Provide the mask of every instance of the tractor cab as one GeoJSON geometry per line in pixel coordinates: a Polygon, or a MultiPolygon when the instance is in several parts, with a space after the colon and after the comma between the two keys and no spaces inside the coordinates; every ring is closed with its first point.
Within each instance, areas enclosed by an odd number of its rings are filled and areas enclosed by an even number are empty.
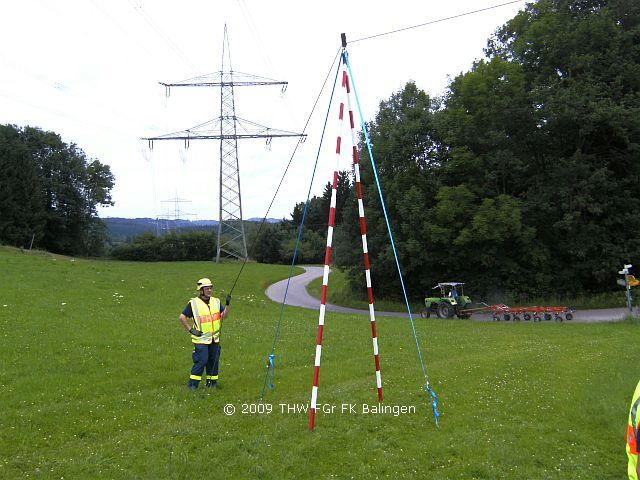
{"type": "Polygon", "coordinates": [[[460,298],[460,297],[464,295],[463,289],[464,283],[456,282],[448,282],[444,283],[440,283],[434,287],[434,289],[438,288],[440,291],[440,297],[448,297],[452,299],[452,304],[457,304],[460,298]]]}
{"type": "Polygon", "coordinates": [[[438,290],[439,296],[429,296],[425,298],[425,307],[422,312],[422,318],[429,318],[433,312],[439,318],[452,318],[455,314],[460,318],[469,318],[471,314],[464,309],[470,308],[471,300],[468,296],[464,295],[464,283],[460,282],[442,282],[433,287],[433,290],[438,290]]]}

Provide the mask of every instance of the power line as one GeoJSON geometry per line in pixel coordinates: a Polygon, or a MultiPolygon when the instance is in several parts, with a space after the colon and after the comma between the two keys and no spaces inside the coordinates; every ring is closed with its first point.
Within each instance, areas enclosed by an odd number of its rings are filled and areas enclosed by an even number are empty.
{"type": "Polygon", "coordinates": [[[123,33],[128,37],[134,41],[141,50],[142,50],[157,63],[162,63],[163,59],[158,55],[150,50],[141,42],[139,38],[134,37],[133,34],[126,29],[105,10],[96,0],[90,0],[94,7],[123,33]]]}
{"type": "Polygon", "coordinates": [[[238,0],[238,5],[252,36],[256,46],[268,71],[270,76],[274,70],[273,66],[267,52],[267,44],[262,38],[251,13],[245,0],[238,0]]]}
{"type": "Polygon", "coordinates": [[[526,0],[514,0],[512,1],[484,8],[447,17],[427,22],[420,24],[402,28],[383,33],[373,35],[349,41],[352,44],[358,42],[393,34],[442,22],[459,18],[490,10],[509,5],[522,2],[526,0]]]}
{"type": "Polygon", "coordinates": [[[189,60],[188,58],[172,40],[169,36],[162,31],[155,23],[149,15],[143,8],[140,2],[136,0],[129,0],[129,4],[135,12],[139,14],[142,18],[158,35],[169,47],[187,66],[193,70],[197,69],[189,60]]]}

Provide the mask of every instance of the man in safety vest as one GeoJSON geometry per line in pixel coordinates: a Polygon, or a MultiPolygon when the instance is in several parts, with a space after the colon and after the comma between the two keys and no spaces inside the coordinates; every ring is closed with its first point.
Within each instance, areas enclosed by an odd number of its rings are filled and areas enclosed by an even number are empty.
{"type": "Polygon", "coordinates": [[[196,292],[200,295],[191,299],[179,317],[182,324],[191,335],[191,339],[194,346],[193,359],[194,363],[188,384],[189,389],[197,389],[206,368],[206,387],[217,387],[220,350],[220,334],[221,320],[229,315],[231,295],[226,298],[226,307],[221,305],[220,299],[212,297],[213,284],[209,278],[201,278],[197,283],[196,292]]]}
{"type": "Polygon", "coordinates": [[[640,437],[638,428],[638,424],[640,419],[640,413],[639,409],[640,403],[640,383],[639,381],[632,398],[628,421],[627,434],[627,441],[626,450],[628,458],[628,476],[630,480],[638,480],[640,477],[640,465],[638,462],[638,446],[640,442],[640,437]]]}

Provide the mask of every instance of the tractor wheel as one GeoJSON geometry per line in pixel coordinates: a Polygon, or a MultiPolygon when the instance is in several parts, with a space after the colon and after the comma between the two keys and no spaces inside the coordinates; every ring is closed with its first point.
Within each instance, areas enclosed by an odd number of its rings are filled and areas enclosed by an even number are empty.
{"type": "Polygon", "coordinates": [[[558,316],[555,317],[555,321],[558,322],[563,322],[563,317],[558,315],[558,316]]]}
{"type": "Polygon", "coordinates": [[[523,315],[523,319],[526,321],[530,321],[532,319],[532,315],[529,313],[524,313],[523,315]]]}
{"type": "Polygon", "coordinates": [[[573,314],[570,312],[569,312],[565,314],[565,319],[569,321],[573,319],[573,314]]]}
{"type": "Polygon", "coordinates": [[[503,317],[505,321],[510,321],[511,319],[511,315],[507,313],[508,314],[504,314],[503,317]]]}
{"type": "Polygon", "coordinates": [[[520,317],[516,315],[516,316],[513,317],[513,321],[516,322],[517,322],[521,321],[520,317]]]}
{"type": "Polygon", "coordinates": [[[424,318],[430,318],[430,309],[426,308],[421,311],[421,317],[424,318]]]}
{"type": "Polygon", "coordinates": [[[454,307],[450,304],[446,302],[442,302],[438,304],[437,311],[439,318],[452,318],[454,314],[454,307]]]}
{"type": "Polygon", "coordinates": [[[545,313],[544,316],[544,320],[546,321],[550,321],[552,317],[551,314],[547,313],[545,313]]]}
{"type": "Polygon", "coordinates": [[[533,321],[536,322],[541,322],[542,320],[540,316],[536,315],[533,317],[533,321]]]}

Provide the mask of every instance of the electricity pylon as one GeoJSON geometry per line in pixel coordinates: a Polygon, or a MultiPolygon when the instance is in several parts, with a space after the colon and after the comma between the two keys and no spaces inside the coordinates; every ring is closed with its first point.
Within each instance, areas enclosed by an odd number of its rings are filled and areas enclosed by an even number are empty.
{"type": "Polygon", "coordinates": [[[287,131],[274,129],[237,117],[235,111],[234,87],[266,85],[281,85],[284,92],[288,83],[234,71],[231,67],[231,62],[227,29],[225,24],[223,41],[222,64],[221,71],[173,83],[159,82],[166,87],[167,97],[171,87],[220,87],[220,117],[185,130],[155,137],[144,137],[152,145],[155,140],[183,140],[188,148],[190,140],[220,140],[220,178],[219,201],[219,220],[217,242],[216,262],[220,261],[221,256],[244,260],[248,256],[243,222],[237,140],[244,139],[265,138],[270,142],[273,137],[299,137],[303,139],[306,135],[287,131]]]}
{"type": "Polygon", "coordinates": [[[171,228],[169,222],[173,220],[173,231],[180,233],[180,222],[185,219],[182,217],[195,215],[191,213],[186,213],[181,209],[180,204],[183,203],[191,203],[191,200],[182,199],[176,196],[172,199],[160,201],[164,204],[172,203],[175,206],[172,214],[168,209],[166,213],[158,217],[157,220],[164,219],[167,233],[171,233],[171,228]]]}

